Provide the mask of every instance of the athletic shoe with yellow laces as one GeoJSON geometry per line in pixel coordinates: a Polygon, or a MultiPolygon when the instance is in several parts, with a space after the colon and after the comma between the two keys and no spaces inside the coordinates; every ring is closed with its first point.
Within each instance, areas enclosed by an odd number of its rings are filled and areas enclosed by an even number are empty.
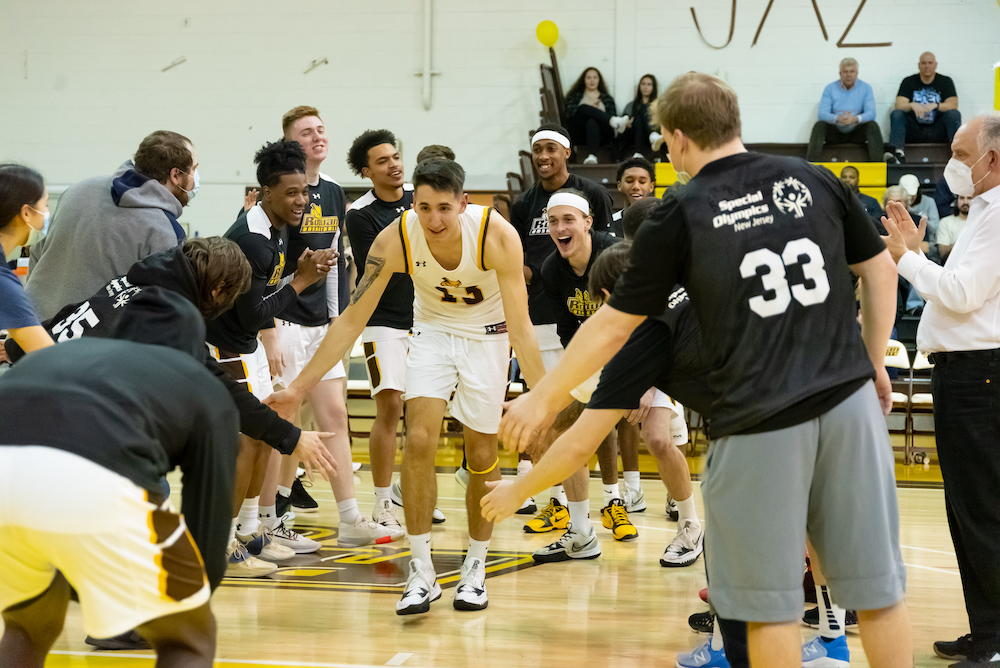
{"type": "Polygon", "coordinates": [[[556,530],[564,530],[568,528],[570,518],[568,508],[555,499],[550,499],[549,504],[534,518],[528,521],[524,526],[525,533],[544,533],[556,530]]]}
{"type": "Polygon", "coordinates": [[[603,523],[604,527],[611,530],[615,540],[622,541],[629,541],[638,538],[638,531],[628,518],[628,514],[625,505],[621,499],[613,499],[610,504],[601,510],[603,523]]]}

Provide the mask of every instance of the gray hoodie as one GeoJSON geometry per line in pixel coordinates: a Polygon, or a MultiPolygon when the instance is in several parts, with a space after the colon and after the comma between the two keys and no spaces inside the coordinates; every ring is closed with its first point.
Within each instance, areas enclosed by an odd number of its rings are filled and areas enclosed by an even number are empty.
{"type": "Polygon", "coordinates": [[[184,240],[183,230],[177,222],[183,207],[177,198],[162,184],[135,171],[132,161],[126,161],[114,175],[87,179],[72,186],[60,196],[47,236],[32,247],[26,291],[33,302],[41,320],[49,319],[65,305],[85,300],[113,279],[126,274],[133,264],[153,254],[171,249],[184,240]]]}

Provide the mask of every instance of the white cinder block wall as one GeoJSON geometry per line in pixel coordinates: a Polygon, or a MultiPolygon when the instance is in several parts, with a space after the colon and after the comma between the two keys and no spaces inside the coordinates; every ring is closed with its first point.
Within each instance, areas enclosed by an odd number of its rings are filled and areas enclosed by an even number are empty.
{"type": "Polygon", "coordinates": [[[167,4],[135,0],[0,0],[0,159],[23,161],[41,170],[54,188],[112,170],[132,154],[142,137],[154,129],[173,129],[193,139],[201,165],[202,190],[181,219],[203,236],[226,230],[240,205],[243,186],[254,181],[252,155],[263,142],[280,136],[280,114],[299,103],[320,107],[332,141],[325,171],[346,185],[360,183],[343,161],[351,139],[366,128],[389,127],[401,138],[408,172],[420,147],[431,142],[450,145],[469,174],[469,188],[503,188],[505,172],[516,170],[516,150],[526,147],[526,131],[538,123],[538,64],[548,57],[533,35],[537,22],[553,19],[562,31],[557,50],[567,87],[584,66],[600,67],[622,108],[632,96],[639,75],[652,71],[664,86],[675,75],[693,69],[720,74],[735,87],[741,98],[745,141],[806,142],[823,84],[836,79],[838,60],[849,55],[860,60],[860,77],[875,86],[881,125],[888,134],[888,115],[900,78],[915,72],[918,55],[929,48],[937,54],[941,72],[956,78],[963,115],[993,108],[993,63],[1000,61],[1000,8],[995,0],[868,0],[845,42],[893,42],[889,48],[837,48],[837,44],[861,0],[818,0],[830,41],[824,41],[810,0],[776,0],[755,47],[750,48],[767,0],[738,0],[734,36],[728,48],[713,50],[698,36],[689,8],[694,5],[705,37],[720,46],[727,38],[732,0],[508,0],[501,2],[434,0],[433,81],[432,109],[425,111],[421,104],[422,22],[423,3],[418,0],[280,0],[181,0],[167,4]],[[312,60],[326,57],[330,63],[303,75],[312,60]],[[187,61],[165,73],[160,70],[183,55],[187,61]]]}

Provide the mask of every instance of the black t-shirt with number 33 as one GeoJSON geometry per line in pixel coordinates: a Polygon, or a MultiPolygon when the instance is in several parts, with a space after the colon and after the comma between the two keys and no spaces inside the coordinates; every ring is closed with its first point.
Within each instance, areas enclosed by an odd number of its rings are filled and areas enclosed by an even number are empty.
{"type": "Polygon", "coordinates": [[[885,247],[872,221],[850,191],[831,172],[800,159],[741,152],[707,164],[674,198],[653,210],[635,238],[628,267],[619,280],[609,302],[617,311],[650,316],[661,314],[676,283],[685,287],[701,324],[712,389],[718,398],[713,411],[712,437],[774,430],[802,423],[826,412],[875,375],[856,318],[856,303],[848,266],[877,256],[885,247]]]}

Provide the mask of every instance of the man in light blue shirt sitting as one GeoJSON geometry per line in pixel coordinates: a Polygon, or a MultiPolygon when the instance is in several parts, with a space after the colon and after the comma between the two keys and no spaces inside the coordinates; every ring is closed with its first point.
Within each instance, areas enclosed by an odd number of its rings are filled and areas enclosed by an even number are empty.
{"type": "Polygon", "coordinates": [[[876,114],[874,93],[870,85],[858,79],[858,62],[852,58],[844,58],[840,64],[840,79],[825,86],[819,106],[818,122],[813,126],[806,159],[814,162],[819,160],[823,144],[866,143],[870,162],[880,162],[884,160],[882,132],[875,120],[876,114]]]}

